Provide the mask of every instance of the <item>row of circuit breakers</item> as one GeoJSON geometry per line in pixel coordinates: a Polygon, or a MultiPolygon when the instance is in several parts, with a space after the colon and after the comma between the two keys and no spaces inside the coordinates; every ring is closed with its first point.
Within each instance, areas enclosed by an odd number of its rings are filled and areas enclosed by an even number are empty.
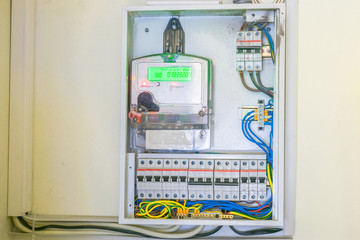
{"type": "Polygon", "coordinates": [[[266,188],[267,184],[266,169],[266,159],[260,159],[243,160],[239,159],[203,159],[145,158],[137,158],[137,185],[138,197],[141,199],[178,199],[201,200],[261,201],[266,200],[266,188]]]}

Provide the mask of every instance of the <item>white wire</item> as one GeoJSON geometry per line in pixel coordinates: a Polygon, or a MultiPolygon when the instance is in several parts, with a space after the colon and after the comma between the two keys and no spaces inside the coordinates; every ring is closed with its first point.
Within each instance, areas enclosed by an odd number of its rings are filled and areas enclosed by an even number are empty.
{"type": "MultiPolygon", "coordinates": [[[[164,232],[164,229],[159,230],[159,229],[155,230],[138,226],[128,225],[96,223],[88,223],[85,225],[98,226],[104,226],[116,228],[122,230],[128,230],[140,233],[154,237],[159,238],[173,239],[184,238],[188,238],[193,236],[199,233],[203,230],[204,226],[197,226],[185,232],[164,232]]],[[[45,230],[41,231],[36,231],[36,233],[47,234],[82,234],[91,232],[91,234],[103,234],[106,232],[97,230],[95,231],[70,231],[66,230],[62,231],[45,230]]],[[[20,221],[15,217],[13,217],[14,225],[20,230],[24,232],[33,232],[32,230],[28,229],[22,225],[20,221]]],[[[62,223],[62,225],[71,226],[82,225],[78,223],[65,223],[67,224],[62,223]]],[[[173,226],[170,231],[175,231],[181,226],[173,226]]],[[[117,235],[118,234],[110,233],[113,235],[117,235]]],[[[106,234],[110,234],[107,231],[106,234]]]]}
{"type": "Polygon", "coordinates": [[[104,231],[97,230],[95,231],[84,230],[80,229],[75,231],[58,229],[60,230],[50,230],[38,231],[34,232],[30,229],[29,229],[22,225],[22,224],[17,217],[12,217],[15,227],[22,232],[27,233],[32,233],[38,235],[97,235],[101,234],[102,235],[107,235],[126,236],[135,236],[129,234],[123,233],[104,231]]]}
{"type": "MultiPolygon", "coordinates": [[[[49,221],[35,221],[35,226],[37,227],[51,224],[55,225],[74,226],[84,225],[95,226],[100,226],[123,229],[120,227],[123,226],[131,226],[129,225],[123,225],[111,223],[104,223],[98,222],[94,223],[88,222],[82,223],[84,222],[73,222],[69,223],[69,222],[49,221]]],[[[180,225],[169,225],[171,226],[164,225],[160,226],[162,225],[156,226],[157,225],[151,226],[144,226],[141,228],[161,233],[171,233],[176,231],[182,226],[180,225]]],[[[33,224],[34,220],[26,216],[24,216],[25,221],[27,221],[29,225],[33,224]]],[[[126,229],[126,227],[123,228],[126,229]]]]}
{"type": "MultiPolygon", "coordinates": [[[[52,224],[57,225],[76,226],[81,225],[102,226],[115,228],[119,228],[120,224],[110,223],[97,222],[93,223],[89,222],[74,222],[68,223],[70,222],[56,221],[34,221],[34,219],[27,216],[24,216],[25,221],[27,221],[29,225],[33,225],[34,222],[36,227],[46,225],[52,224]]],[[[143,228],[154,231],[158,232],[169,233],[177,231],[181,226],[182,225],[150,225],[148,226],[143,226],[143,228]]],[[[125,225],[128,226],[130,225],[125,225]]]]}

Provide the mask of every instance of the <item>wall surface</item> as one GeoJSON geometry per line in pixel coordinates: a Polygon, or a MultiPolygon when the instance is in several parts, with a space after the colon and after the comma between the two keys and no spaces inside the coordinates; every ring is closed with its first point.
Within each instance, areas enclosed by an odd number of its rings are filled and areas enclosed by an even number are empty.
{"type": "MultiPolygon", "coordinates": [[[[357,76],[357,71],[360,64],[360,49],[356,47],[356,41],[360,36],[360,29],[356,25],[360,19],[360,2],[355,0],[340,1],[310,0],[299,0],[299,19],[298,112],[298,136],[296,227],[295,239],[324,239],[328,240],[343,239],[350,240],[360,239],[360,222],[357,218],[360,214],[360,175],[356,172],[360,167],[360,127],[358,123],[360,116],[360,96],[359,92],[360,82],[357,76]]],[[[10,0],[0,0],[0,172],[0,193],[1,197],[0,206],[0,239],[6,239],[4,236],[7,226],[4,216],[6,212],[6,194],[7,144],[9,72],[9,44],[10,0]]],[[[120,3],[124,5],[138,5],[145,2],[140,0],[134,1],[127,0],[120,3]]],[[[109,212],[117,210],[109,208],[109,212]]],[[[48,3],[52,1],[40,0],[48,3]]]]}
{"type": "Polygon", "coordinates": [[[360,64],[360,48],[353,47],[360,35],[359,21],[360,2],[355,0],[337,1],[315,0],[299,0],[298,59],[298,145],[297,174],[296,229],[295,239],[360,239],[360,184],[360,176],[358,172],[360,165],[360,127],[359,123],[360,113],[360,83],[358,75],[360,64]]]}
{"type": "Polygon", "coordinates": [[[7,211],[7,190],[8,148],[8,134],[9,100],[9,76],[10,44],[10,0],[0,0],[0,239],[6,239],[8,230],[7,211]]]}

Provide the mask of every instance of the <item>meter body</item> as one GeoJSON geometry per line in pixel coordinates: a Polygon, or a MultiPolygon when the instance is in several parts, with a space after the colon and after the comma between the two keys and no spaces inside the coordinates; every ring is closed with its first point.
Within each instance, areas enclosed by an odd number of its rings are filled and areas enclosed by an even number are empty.
{"type": "Polygon", "coordinates": [[[211,96],[212,98],[211,64],[211,60],[196,56],[184,54],[165,54],[151,55],[135,59],[131,61],[130,112],[129,116],[132,120],[132,148],[138,148],[156,150],[183,150],[188,151],[206,149],[210,149],[210,116],[212,111],[211,96]]]}

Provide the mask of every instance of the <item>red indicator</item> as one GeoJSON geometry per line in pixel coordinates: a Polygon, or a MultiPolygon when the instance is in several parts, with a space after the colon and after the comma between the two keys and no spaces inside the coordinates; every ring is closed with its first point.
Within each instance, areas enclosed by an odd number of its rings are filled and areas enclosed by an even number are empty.
{"type": "Polygon", "coordinates": [[[177,82],[171,82],[171,87],[176,87],[177,86],[177,82]]]}
{"type": "Polygon", "coordinates": [[[144,87],[145,87],[149,86],[149,82],[145,80],[141,82],[141,86],[144,87]]]}

